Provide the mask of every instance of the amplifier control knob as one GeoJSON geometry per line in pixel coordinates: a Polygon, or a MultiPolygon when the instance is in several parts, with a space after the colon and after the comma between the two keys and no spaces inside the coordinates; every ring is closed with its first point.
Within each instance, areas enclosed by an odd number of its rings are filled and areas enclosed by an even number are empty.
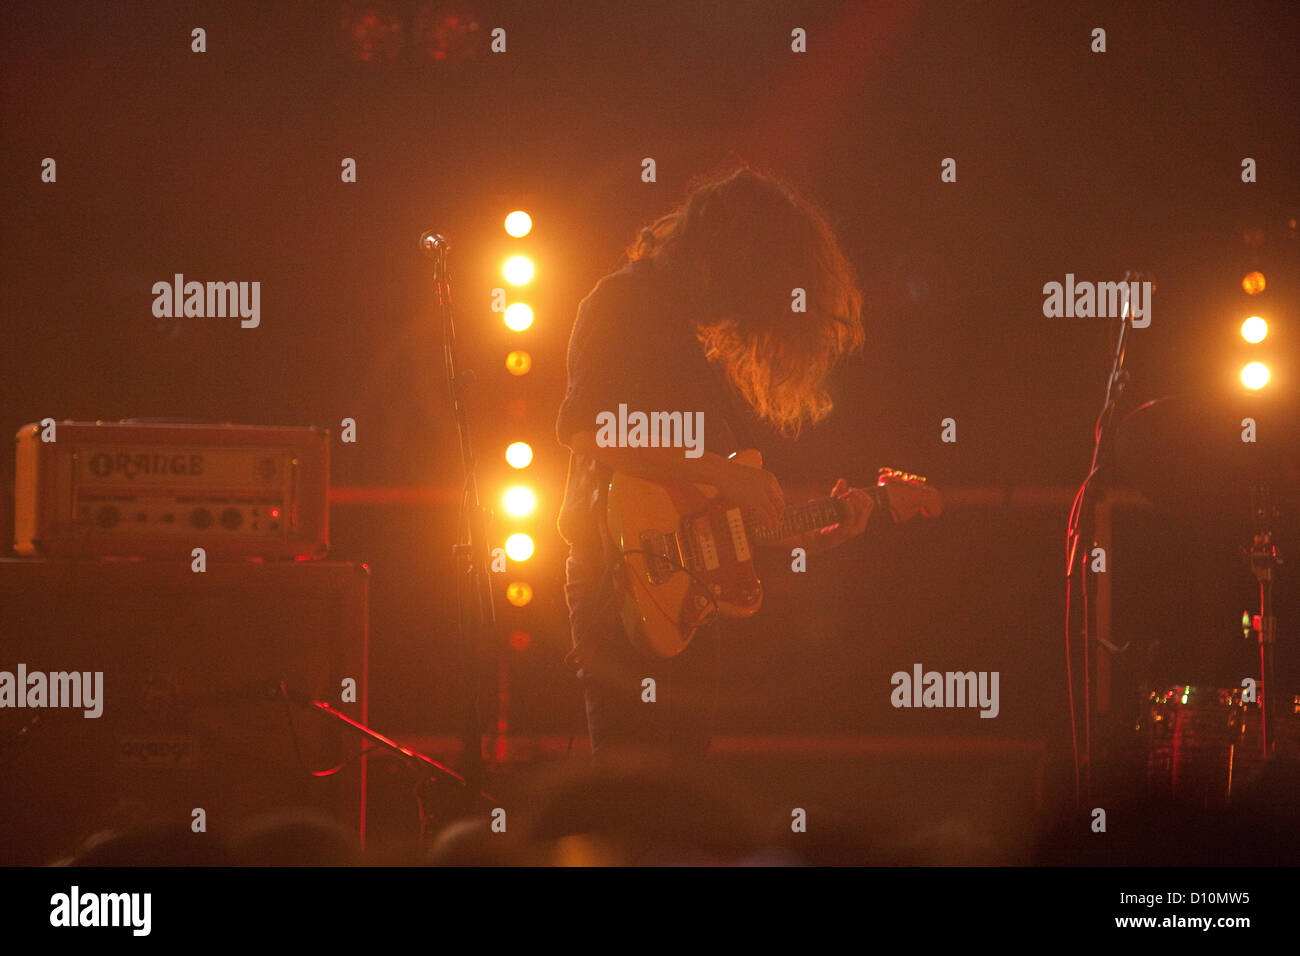
{"type": "Polygon", "coordinates": [[[112,528],[118,524],[121,516],[118,508],[111,505],[107,505],[98,509],[96,516],[96,521],[99,526],[103,528],[112,528]]]}
{"type": "Polygon", "coordinates": [[[207,508],[198,508],[191,511],[189,518],[189,522],[195,529],[204,530],[210,527],[213,522],[213,515],[207,508]]]}
{"type": "Polygon", "coordinates": [[[228,530],[235,530],[240,527],[243,522],[243,515],[237,508],[227,508],[222,512],[220,520],[221,525],[228,530]]]}

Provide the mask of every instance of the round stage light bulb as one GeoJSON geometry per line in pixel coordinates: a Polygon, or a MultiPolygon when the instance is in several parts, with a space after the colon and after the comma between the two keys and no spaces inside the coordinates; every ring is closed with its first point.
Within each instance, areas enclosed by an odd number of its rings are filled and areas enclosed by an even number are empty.
{"type": "Polygon", "coordinates": [[[505,310],[503,318],[506,326],[513,331],[520,332],[524,331],[531,327],[534,317],[532,308],[524,303],[514,303],[505,310]]]}
{"type": "Polygon", "coordinates": [[[1242,383],[1249,389],[1256,390],[1263,388],[1268,383],[1270,376],[1267,366],[1259,362],[1251,362],[1242,369],[1241,376],[1242,383]]]}
{"type": "Polygon", "coordinates": [[[1264,275],[1260,272],[1256,271],[1252,271],[1245,276],[1242,281],[1242,288],[1247,294],[1254,295],[1263,292],[1266,287],[1266,280],[1264,275]]]}
{"type": "Polygon", "coordinates": [[[507,586],[506,595],[508,602],[517,607],[523,607],[530,603],[533,597],[533,590],[529,584],[525,582],[512,582],[507,586]]]}
{"type": "Polygon", "coordinates": [[[530,232],[532,225],[531,217],[525,212],[517,209],[506,216],[504,224],[505,229],[509,235],[516,238],[525,236],[530,232]]]}
{"type": "Polygon", "coordinates": [[[1262,342],[1267,337],[1268,327],[1266,322],[1261,316],[1251,316],[1244,321],[1241,327],[1241,335],[1247,342],[1254,343],[1262,342]]]}
{"type": "Polygon", "coordinates": [[[505,508],[511,514],[517,516],[524,516],[531,513],[535,509],[536,501],[534,493],[525,486],[514,486],[507,490],[504,497],[505,508]]]}
{"type": "Polygon", "coordinates": [[[507,447],[505,455],[508,464],[517,469],[521,469],[528,466],[531,462],[533,457],[533,450],[527,442],[513,442],[507,447]]]}
{"type": "Polygon", "coordinates": [[[531,357],[528,352],[520,350],[515,350],[508,354],[506,360],[506,368],[512,375],[521,376],[529,372],[531,368],[531,357]]]}
{"type": "Polygon", "coordinates": [[[513,256],[505,262],[503,270],[506,280],[513,284],[521,285],[530,281],[534,274],[534,266],[530,259],[524,256],[513,256]]]}
{"type": "Polygon", "coordinates": [[[510,559],[517,562],[527,561],[534,553],[534,543],[529,535],[522,533],[516,533],[509,536],[505,543],[505,550],[510,559]]]}

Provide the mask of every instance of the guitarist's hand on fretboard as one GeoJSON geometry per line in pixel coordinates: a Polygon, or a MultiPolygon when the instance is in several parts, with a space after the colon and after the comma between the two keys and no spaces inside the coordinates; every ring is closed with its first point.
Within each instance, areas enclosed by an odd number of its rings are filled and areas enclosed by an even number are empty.
{"type": "Polygon", "coordinates": [[[829,493],[838,502],[843,512],[843,517],[838,524],[802,536],[805,540],[803,546],[809,554],[824,552],[864,532],[875,505],[872,494],[866,489],[850,487],[846,479],[840,478],[829,493]]]}

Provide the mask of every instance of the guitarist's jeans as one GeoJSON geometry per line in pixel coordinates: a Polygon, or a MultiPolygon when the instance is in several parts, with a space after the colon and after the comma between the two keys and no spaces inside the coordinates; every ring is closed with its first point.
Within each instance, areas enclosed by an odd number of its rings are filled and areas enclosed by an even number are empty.
{"type": "Polygon", "coordinates": [[[581,684],[585,694],[587,719],[593,753],[630,749],[666,752],[677,758],[704,758],[709,746],[716,700],[721,641],[714,625],[700,630],[685,651],[667,661],[646,656],[632,646],[619,620],[617,595],[604,562],[591,566],[571,555],[568,560],[566,593],[581,684]],[[653,679],[653,702],[644,681],[653,679]]]}

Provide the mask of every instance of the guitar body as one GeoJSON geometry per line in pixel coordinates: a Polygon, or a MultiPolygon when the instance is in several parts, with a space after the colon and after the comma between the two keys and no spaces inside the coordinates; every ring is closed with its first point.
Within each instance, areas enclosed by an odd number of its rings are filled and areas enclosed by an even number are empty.
{"type": "MultiPolygon", "coordinates": [[[[739,509],[720,498],[716,489],[706,485],[666,484],[616,473],[608,493],[607,525],[615,545],[625,558],[614,576],[620,595],[622,621],[632,642],[642,653],[659,658],[672,658],[686,648],[697,631],[716,614],[735,619],[756,614],[762,603],[763,590],[754,568],[752,550],[739,509]]],[[[734,462],[761,468],[761,454],[754,449],[736,453],[734,462]]]]}
{"type": "MultiPolygon", "coordinates": [[[[687,647],[697,631],[716,616],[743,618],[754,615],[762,604],[763,590],[754,568],[753,551],[757,545],[780,543],[794,536],[836,526],[849,514],[835,496],[786,507],[776,528],[745,515],[710,486],[682,483],[663,483],[615,473],[608,491],[606,526],[621,557],[614,574],[623,626],[635,648],[657,659],[674,657],[687,647]]],[[[942,497],[921,477],[881,467],[876,488],[862,489],[872,498],[872,508],[900,523],[918,513],[935,518],[942,512],[942,497]]],[[[760,452],[748,449],[733,456],[734,462],[756,468],[763,466],[760,452]]]]}

